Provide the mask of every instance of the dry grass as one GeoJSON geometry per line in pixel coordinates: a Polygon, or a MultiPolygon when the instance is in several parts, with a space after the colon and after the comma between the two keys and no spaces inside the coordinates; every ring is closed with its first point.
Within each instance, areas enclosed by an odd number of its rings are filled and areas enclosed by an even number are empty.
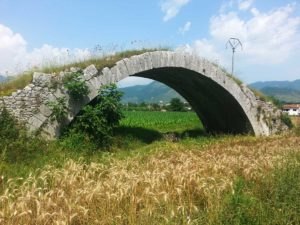
{"type": "Polygon", "coordinates": [[[91,58],[86,60],[60,66],[51,66],[43,68],[39,68],[33,69],[22,74],[20,74],[6,82],[0,84],[0,97],[9,95],[15,91],[24,87],[32,82],[33,72],[53,73],[57,73],[68,70],[72,67],[75,67],[83,69],[92,64],[94,64],[99,71],[105,67],[111,67],[115,65],[115,63],[122,59],[147,52],[161,50],[167,50],[167,48],[153,48],[151,49],[130,50],[116,53],[117,54],[101,57],[97,57],[91,58]]]}
{"type": "Polygon", "coordinates": [[[296,127],[300,127],[300,116],[294,116],[290,117],[294,126],[296,127]]]}
{"type": "Polygon", "coordinates": [[[33,72],[27,72],[17,77],[0,84],[0,97],[3,96],[7,96],[9,95],[16,90],[24,88],[26,85],[32,82],[33,72]]]}
{"type": "Polygon", "coordinates": [[[300,116],[293,116],[291,117],[290,117],[294,127],[294,129],[293,129],[295,134],[299,136],[300,136],[300,116]]]}
{"type": "Polygon", "coordinates": [[[0,224],[12,225],[21,224],[131,224],[198,224],[199,215],[205,211],[208,215],[206,223],[210,225],[210,218],[214,217],[214,209],[218,208],[224,193],[233,192],[233,182],[238,177],[256,181],[262,180],[266,174],[279,164],[284,163],[285,156],[291,153],[300,151],[300,137],[284,136],[286,137],[262,138],[257,140],[253,138],[243,138],[231,139],[199,149],[196,144],[187,150],[185,145],[178,143],[169,143],[164,147],[157,147],[152,154],[145,156],[137,156],[123,160],[112,159],[106,164],[92,163],[88,165],[80,162],[68,161],[61,170],[49,166],[44,169],[37,176],[32,175],[25,179],[22,185],[18,186],[14,180],[7,181],[7,188],[0,197],[0,224]]]}

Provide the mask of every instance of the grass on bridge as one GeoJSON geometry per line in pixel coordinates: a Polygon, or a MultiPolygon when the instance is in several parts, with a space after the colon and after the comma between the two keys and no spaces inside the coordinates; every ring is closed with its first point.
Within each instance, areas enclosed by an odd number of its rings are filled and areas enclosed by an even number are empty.
{"type": "Polygon", "coordinates": [[[35,68],[18,75],[14,77],[3,83],[0,83],[0,96],[7,96],[11,94],[19,89],[23,89],[24,87],[32,82],[33,74],[34,72],[53,73],[58,73],[62,71],[68,71],[72,67],[83,69],[92,64],[94,64],[99,71],[106,67],[110,68],[114,66],[116,62],[120,61],[121,59],[128,58],[134,55],[142,54],[148,52],[160,50],[168,50],[168,48],[144,48],[146,49],[124,51],[115,53],[116,54],[99,57],[92,57],[89,59],[68,64],[59,66],[57,65],[50,65],[46,67],[42,68],[35,68]]]}

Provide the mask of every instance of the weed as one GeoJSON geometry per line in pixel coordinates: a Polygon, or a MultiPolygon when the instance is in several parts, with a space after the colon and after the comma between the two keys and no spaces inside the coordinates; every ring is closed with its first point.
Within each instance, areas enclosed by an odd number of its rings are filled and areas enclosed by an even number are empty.
{"type": "Polygon", "coordinates": [[[15,91],[16,91],[23,88],[27,85],[32,82],[33,74],[33,72],[25,72],[25,73],[19,76],[17,76],[2,83],[0,83],[0,96],[5,96],[9,95],[15,91]]]}
{"type": "Polygon", "coordinates": [[[272,225],[273,224],[300,224],[300,204],[299,200],[300,188],[300,154],[299,153],[292,153],[283,160],[282,164],[278,164],[274,171],[264,177],[264,179],[258,182],[250,181],[245,181],[244,177],[237,180],[232,194],[228,195],[224,202],[223,209],[219,217],[220,224],[226,224],[230,225],[235,224],[253,225],[266,224],[272,225]]]}
{"type": "Polygon", "coordinates": [[[299,138],[291,137],[281,137],[256,139],[247,137],[227,137],[213,144],[204,146],[200,149],[189,148],[179,143],[156,143],[149,154],[137,154],[121,159],[117,159],[115,154],[106,155],[106,162],[102,157],[102,163],[86,163],[81,160],[77,161],[69,160],[60,168],[49,166],[30,175],[20,184],[15,180],[6,180],[5,189],[0,196],[0,222],[4,224],[33,224],[37,221],[42,224],[46,223],[94,224],[232,224],[299,224],[299,190],[300,186],[299,157],[287,157],[287,153],[299,152],[299,138]],[[284,145],[288,140],[290,145],[284,145]]]}
{"type": "Polygon", "coordinates": [[[293,124],[290,118],[287,114],[283,113],[282,113],[280,117],[281,121],[289,128],[291,128],[289,129],[293,128],[293,124]]]}
{"type": "Polygon", "coordinates": [[[83,98],[85,96],[89,94],[89,89],[82,76],[83,76],[82,71],[78,71],[65,76],[63,82],[64,87],[67,89],[71,97],[75,100],[79,100],[83,98]]]}
{"type": "Polygon", "coordinates": [[[25,72],[16,76],[10,80],[6,82],[0,84],[0,96],[7,96],[11,94],[15,91],[24,87],[32,82],[33,74],[34,72],[53,73],[57,73],[68,70],[72,67],[80,68],[83,69],[92,64],[94,64],[98,70],[102,70],[105,67],[114,67],[115,63],[124,58],[130,57],[136,55],[148,52],[160,50],[167,50],[167,48],[151,48],[149,49],[145,48],[138,50],[129,50],[115,53],[115,54],[102,57],[94,57],[86,60],[65,65],[61,66],[54,66],[36,69],[28,72],[25,72]]]}
{"type": "Polygon", "coordinates": [[[48,101],[46,104],[52,112],[52,113],[50,116],[50,121],[53,122],[56,120],[56,121],[60,122],[64,120],[67,115],[68,109],[66,105],[66,98],[64,97],[60,97],[55,101],[48,101]]]}

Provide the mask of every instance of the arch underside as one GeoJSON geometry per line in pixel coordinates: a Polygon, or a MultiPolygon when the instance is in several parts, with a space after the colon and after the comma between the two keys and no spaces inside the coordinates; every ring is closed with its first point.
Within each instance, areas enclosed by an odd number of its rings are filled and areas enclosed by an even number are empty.
{"type": "Polygon", "coordinates": [[[201,120],[206,131],[212,133],[228,133],[232,134],[253,133],[253,129],[247,116],[238,102],[228,91],[211,79],[201,74],[187,69],[175,67],[166,67],[164,68],[158,68],[132,75],[133,76],[148,78],[158,81],[174,89],[188,101],[195,111],[201,120]]]}

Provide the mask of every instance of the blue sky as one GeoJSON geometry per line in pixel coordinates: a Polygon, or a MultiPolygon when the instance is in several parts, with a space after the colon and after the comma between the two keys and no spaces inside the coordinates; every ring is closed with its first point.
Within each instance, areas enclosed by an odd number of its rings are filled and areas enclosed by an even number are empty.
{"type": "MultiPolygon", "coordinates": [[[[81,60],[93,54],[95,46],[100,46],[107,52],[131,48],[165,46],[170,47],[176,50],[192,52],[218,63],[230,70],[231,51],[225,48],[226,42],[229,37],[237,37],[242,41],[244,49],[238,51],[236,57],[236,75],[247,83],[262,80],[294,80],[300,78],[299,60],[300,56],[300,2],[285,0],[233,0],[225,1],[219,0],[211,1],[189,0],[154,0],[150,1],[142,0],[112,1],[80,0],[0,0],[0,74],[14,74],[33,66],[44,66],[49,64],[64,63],[74,60],[81,60]]],[[[133,79],[126,82],[133,85],[139,81],[133,79]]]]}

